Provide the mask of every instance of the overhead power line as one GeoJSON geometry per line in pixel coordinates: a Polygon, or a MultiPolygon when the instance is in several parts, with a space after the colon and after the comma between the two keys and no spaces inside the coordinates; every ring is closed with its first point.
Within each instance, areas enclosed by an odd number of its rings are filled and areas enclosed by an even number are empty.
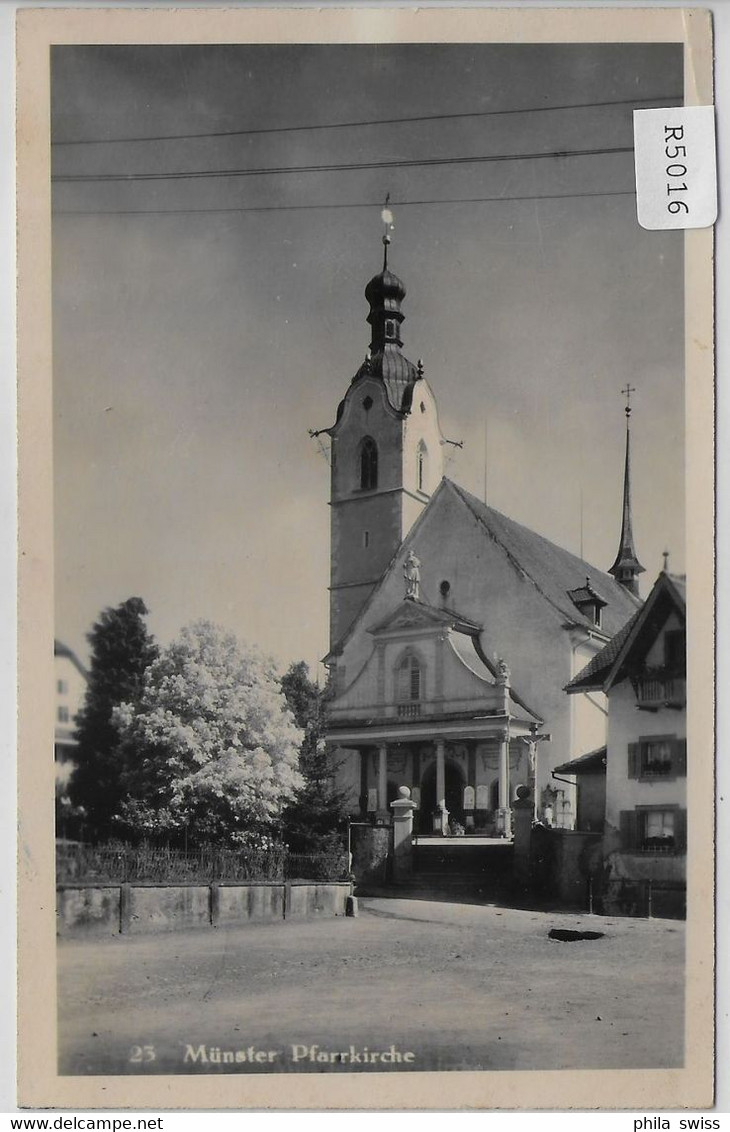
{"type": "MultiPolygon", "coordinates": [[[[343,203],[332,203],[292,205],[251,206],[208,208],[170,208],[160,209],[54,210],[54,215],[72,216],[109,215],[141,216],[150,215],[215,214],[258,212],[376,208],[380,207],[383,202],[363,202],[343,203]]],[[[398,209],[417,206],[450,205],[485,203],[500,203],[514,201],[556,200],[601,197],[635,196],[635,189],[627,190],[550,194],[514,195],[468,198],[427,199],[395,202],[398,209]]]]}
{"type": "Polygon", "coordinates": [[[501,154],[440,158],[402,159],[372,162],[334,163],[279,167],[264,167],[256,169],[194,170],[180,172],[89,174],[56,174],[51,179],[58,183],[157,181],[279,175],[298,173],[337,172],[416,167],[426,167],[516,161],[569,158],[629,153],[633,152],[633,146],[621,146],[574,150],[562,150],[512,154],[501,154]]]}
{"type": "Polygon", "coordinates": [[[213,131],[203,131],[194,133],[149,135],[112,138],[91,138],[56,140],[51,143],[54,147],[136,143],[234,137],[312,131],[346,129],[384,125],[404,124],[549,112],[599,107],[608,107],[653,102],[672,103],[683,98],[680,93],[639,98],[622,99],[544,106],[450,113],[328,123],[213,131]]]}

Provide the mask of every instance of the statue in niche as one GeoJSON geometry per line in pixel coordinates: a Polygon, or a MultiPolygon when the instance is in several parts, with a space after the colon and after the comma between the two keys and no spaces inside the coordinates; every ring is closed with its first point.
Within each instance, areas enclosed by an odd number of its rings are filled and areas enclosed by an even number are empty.
{"type": "Polygon", "coordinates": [[[406,559],[404,571],[404,577],[406,584],[406,590],[405,597],[415,600],[420,600],[420,574],[421,562],[411,549],[406,559]]]}

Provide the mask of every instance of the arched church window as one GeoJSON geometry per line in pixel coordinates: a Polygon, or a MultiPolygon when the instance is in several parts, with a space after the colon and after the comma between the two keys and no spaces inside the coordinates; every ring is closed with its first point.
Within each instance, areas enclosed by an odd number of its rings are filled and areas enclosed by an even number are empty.
{"type": "Polygon", "coordinates": [[[399,702],[418,701],[421,697],[421,668],[418,660],[413,654],[408,654],[403,658],[398,667],[397,672],[396,686],[397,698],[399,702]]]}
{"type": "Polygon", "coordinates": [[[360,487],[364,490],[371,490],[377,487],[378,477],[378,452],[376,442],[369,436],[363,439],[360,448],[360,487]]]}
{"type": "Polygon", "coordinates": [[[427,477],[428,454],[425,443],[422,440],[419,444],[417,452],[417,487],[419,491],[426,491],[427,477]]]}

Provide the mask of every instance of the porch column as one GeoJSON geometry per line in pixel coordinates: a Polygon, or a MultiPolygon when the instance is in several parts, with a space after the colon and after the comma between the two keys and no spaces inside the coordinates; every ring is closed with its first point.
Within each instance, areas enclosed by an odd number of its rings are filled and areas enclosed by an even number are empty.
{"type": "Polygon", "coordinates": [[[387,803],[387,744],[384,743],[379,745],[378,778],[378,813],[388,815],[389,813],[387,803]]]}
{"type": "Polygon", "coordinates": [[[436,805],[438,816],[438,828],[434,830],[445,836],[448,824],[448,813],[445,800],[445,741],[438,738],[435,742],[436,752],[436,805]]]}
{"type": "Polygon", "coordinates": [[[497,823],[500,834],[506,838],[511,837],[511,820],[509,774],[509,743],[510,739],[509,730],[505,730],[500,737],[499,770],[499,806],[497,818],[497,823]]]}

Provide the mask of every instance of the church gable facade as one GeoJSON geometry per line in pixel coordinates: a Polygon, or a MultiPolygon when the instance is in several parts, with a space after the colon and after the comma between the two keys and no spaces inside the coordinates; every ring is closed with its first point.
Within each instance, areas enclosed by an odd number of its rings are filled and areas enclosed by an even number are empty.
{"type": "Polygon", "coordinates": [[[353,379],[329,432],[332,442],[331,649],[325,661],[330,672],[329,745],[336,750],[339,784],[349,790],[353,814],[385,817],[399,786],[410,786],[418,803],[420,830],[459,828],[509,836],[514,788],[527,783],[534,789],[535,815],[571,828],[575,820],[574,784],[553,779],[552,768],[606,742],[606,703],[601,693],[567,697],[563,688],[640,607],[629,551],[633,551],[627,461],[620,581],[490,508],[442,475],[442,444],[435,401],[420,362],[416,367],[401,354],[403,284],[387,268],[387,236],[384,268],[366,287],[373,333],[368,358],[353,379]]]}

